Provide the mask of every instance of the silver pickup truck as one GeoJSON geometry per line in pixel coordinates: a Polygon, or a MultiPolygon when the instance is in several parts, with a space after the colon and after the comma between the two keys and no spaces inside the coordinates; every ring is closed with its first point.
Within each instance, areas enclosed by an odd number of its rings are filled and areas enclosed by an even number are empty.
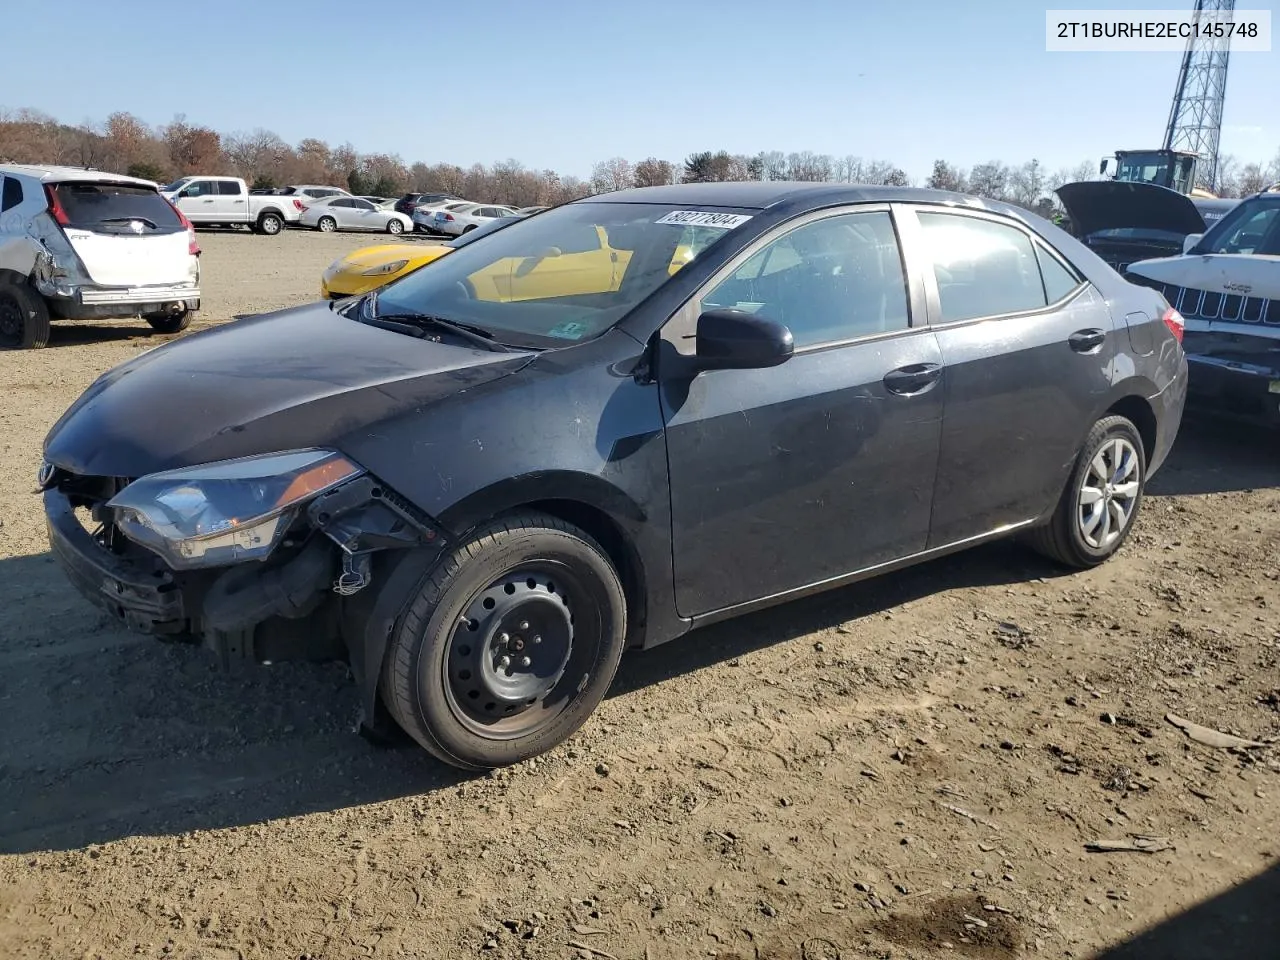
{"type": "Polygon", "coordinates": [[[302,197],[251,194],[246,182],[241,178],[225,176],[186,176],[162,187],[160,192],[196,226],[231,225],[248,225],[255,233],[278,235],[284,227],[298,220],[304,206],[302,197]]]}

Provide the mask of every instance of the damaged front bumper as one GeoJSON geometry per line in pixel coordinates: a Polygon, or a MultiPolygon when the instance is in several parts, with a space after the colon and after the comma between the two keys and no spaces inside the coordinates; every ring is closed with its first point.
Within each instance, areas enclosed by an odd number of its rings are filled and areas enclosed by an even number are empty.
{"type": "Polygon", "coordinates": [[[1209,412],[1280,429],[1280,338],[1246,337],[1188,333],[1186,339],[1190,376],[1188,406],[1190,410],[1209,412]]]}
{"type": "Polygon", "coordinates": [[[43,494],[50,551],[72,585],[86,599],[136,633],[196,640],[211,648],[228,667],[233,661],[325,660],[349,656],[372,711],[377,672],[366,684],[363,664],[380,658],[385,638],[374,634],[370,651],[369,616],[384,591],[362,592],[376,577],[393,572],[404,554],[420,562],[433,562],[445,540],[440,529],[371,476],[364,475],[316,497],[296,518],[287,536],[268,558],[196,570],[174,570],[157,554],[125,538],[103,505],[111,491],[96,478],[78,478],[53,469],[43,494]],[[97,499],[83,491],[106,489],[97,499]]]}

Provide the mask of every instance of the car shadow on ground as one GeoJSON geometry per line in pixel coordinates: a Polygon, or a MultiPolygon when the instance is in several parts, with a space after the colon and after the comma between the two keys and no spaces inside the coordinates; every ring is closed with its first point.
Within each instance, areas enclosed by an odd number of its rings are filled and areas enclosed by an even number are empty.
{"type": "Polygon", "coordinates": [[[1274,866],[1215,897],[1207,900],[1109,950],[1096,954],[1091,960],[1223,960],[1227,958],[1265,958],[1280,955],[1280,866],[1274,866]]]}
{"type": "Polygon", "coordinates": [[[1164,467],[1152,479],[1147,491],[1154,496],[1180,496],[1220,493],[1280,487],[1280,431],[1235,421],[1199,416],[1188,416],[1182,424],[1172,452],[1164,467]]]}
{"type": "MultiPolygon", "coordinates": [[[[0,649],[0,854],[71,848],[138,835],[166,835],[315,813],[447,789],[470,777],[434,761],[414,745],[380,750],[355,734],[356,695],[344,664],[285,664],[228,675],[199,649],[128,634],[74,593],[48,553],[0,561],[0,608],[7,612],[0,649]]],[[[706,628],[666,645],[626,656],[610,695],[615,697],[936,593],[1061,576],[1065,572],[1015,543],[1003,541],[706,628]]],[[[1152,493],[1165,496],[1280,485],[1280,466],[1274,453],[1249,433],[1234,441],[1217,425],[1205,432],[1193,428],[1180,441],[1152,493]]]]}
{"type": "Polygon", "coordinates": [[[152,341],[145,346],[156,346],[175,338],[170,335],[156,334],[145,321],[59,321],[52,323],[50,337],[46,349],[130,341],[152,341]]]}

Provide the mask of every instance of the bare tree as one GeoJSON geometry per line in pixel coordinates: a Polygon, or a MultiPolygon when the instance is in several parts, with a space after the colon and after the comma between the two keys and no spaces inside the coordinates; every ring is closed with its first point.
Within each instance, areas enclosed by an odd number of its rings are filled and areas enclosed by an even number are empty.
{"type": "Polygon", "coordinates": [[[787,163],[785,154],[780,151],[763,151],[758,156],[760,163],[761,175],[760,179],[772,181],[781,181],[787,179],[787,163]]]}
{"type": "Polygon", "coordinates": [[[933,189],[957,192],[966,192],[968,185],[964,173],[943,160],[934,160],[933,170],[927,182],[927,186],[933,189]]]}
{"type": "Polygon", "coordinates": [[[1260,163],[1248,163],[1241,168],[1236,186],[1237,196],[1242,197],[1249,196],[1263,190],[1268,184],[1266,173],[1260,163]]]}
{"type": "Polygon", "coordinates": [[[1038,160],[1032,159],[1010,172],[1008,179],[1008,199],[1014,203],[1033,210],[1044,192],[1046,185],[1046,178],[1042,167],[1038,160]]]}
{"type": "Polygon", "coordinates": [[[161,132],[167,148],[171,168],[175,174],[220,172],[225,161],[220,134],[209,128],[187,124],[184,115],[179,114],[161,132]]]}
{"type": "Polygon", "coordinates": [[[833,175],[833,162],[830,156],[816,154],[810,151],[790,153],[787,157],[787,179],[798,181],[824,181],[831,180],[833,175]]]}
{"type": "Polygon", "coordinates": [[[975,195],[990,199],[1004,200],[1007,195],[1010,172],[1007,166],[999,161],[994,160],[973,166],[969,175],[969,191],[975,195]]]}
{"type": "Polygon", "coordinates": [[[612,192],[629,188],[634,184],[634,173],[630,162],[621,157],[614,157],[595,164],[592,171],[591,182],[593,189],[598,193],[612,192]]]}

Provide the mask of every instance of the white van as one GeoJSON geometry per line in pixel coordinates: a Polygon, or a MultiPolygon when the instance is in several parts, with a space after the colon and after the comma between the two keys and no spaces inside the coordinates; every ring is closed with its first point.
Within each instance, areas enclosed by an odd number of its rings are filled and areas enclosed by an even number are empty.
{"type": "Polygon", "coordinates": [[[0,348],[38,348],[48,344],[51,319],[143,318],[158,332],[171,334],[185,329],[200,306],[200,253],[192,223],[159,193],[155,182],[94,170],[58,166],[0,165],[0,348]]]}

